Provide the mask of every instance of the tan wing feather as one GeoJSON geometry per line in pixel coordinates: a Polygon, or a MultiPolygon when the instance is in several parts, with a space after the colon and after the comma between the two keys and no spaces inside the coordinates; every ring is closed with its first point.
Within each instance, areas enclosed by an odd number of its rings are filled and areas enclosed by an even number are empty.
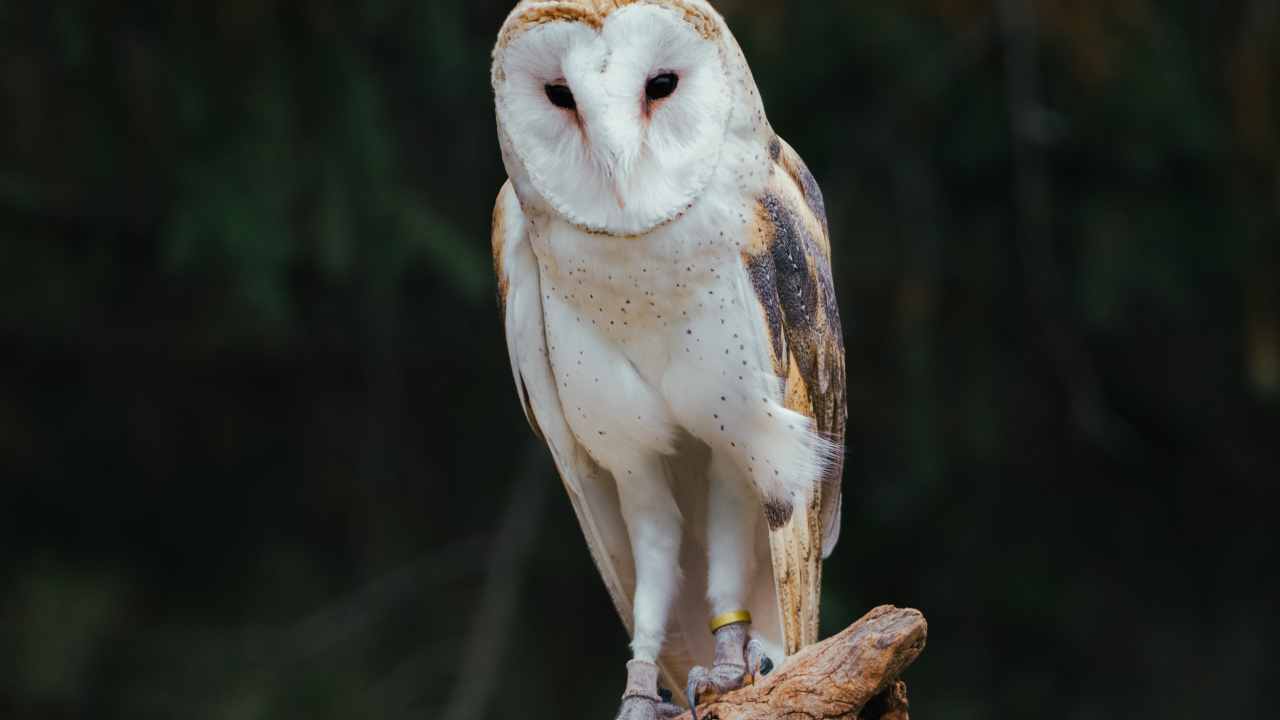
{"type": "Polygon", "coordinates": [[[770,147],[773,165],[769,183],[757,206],[754,231],[743,257],[762,310],[776,370],[784,380],[787,407],[813,418],[818,431],[838,449],[808,507],[799,512],[765,512],[770,521],[770,552],[788,655],[817,640],[822,559],[829,554],[838,538],[846,413],[845,366],[842,332],[831,273],[831,251],[824,202],[816,182],[794,149],[776,137],[770,147]]]}

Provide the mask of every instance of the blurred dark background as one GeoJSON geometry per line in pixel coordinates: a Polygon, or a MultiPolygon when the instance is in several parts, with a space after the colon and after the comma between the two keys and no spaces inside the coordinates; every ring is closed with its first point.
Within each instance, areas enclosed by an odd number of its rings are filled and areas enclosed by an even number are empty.
{"type": "MultiPolygon", "coordinates": [[[[490,207],[504,177],[492,120],[488,50],[510,2],[239,0],[202,2],[0,1],[0,716],[12,718],[612,718],[627,656],[625,640],[545,453],[533,442],[512,389],[488,256],[490,207]]],[[[843,538],[825,573],[824,630],[832,632],[881,602],[920,607],[930,619],[930,646],[907,676],[918,718],[1261,717],[1276,706],[1277,486],[1280,470],[1280,1],[938,0],[831,2],[721,1],[750,59],[775,127],[806,159],[827,192],[848,350],[850,428],[843,538]]]]}

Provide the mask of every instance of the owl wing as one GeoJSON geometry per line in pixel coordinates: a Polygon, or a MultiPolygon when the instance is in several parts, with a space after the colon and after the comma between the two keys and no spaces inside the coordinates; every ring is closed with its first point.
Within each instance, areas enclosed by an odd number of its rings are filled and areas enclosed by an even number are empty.
{"type": "Polygon", "coordinates": [[[806,511],[792,513],[789,520],[770,530],[770,551],[788,655],[817,640],[821,560],[830,554],[839,536],[846,402],[844,344],[831,271],[831,250],[824,202],[817,183],[795,150],[776,137],[769,147],[773,163],[767,189],[759,200],[744,261],[761,308],[776,372],[784,381],[786,407],[813,418],[818,433],[837,448],[806,511]]]}
{"type": "MultiPolygon", "coordinates": [[[[635,574],[634,562],[612,476],[592,459],[567,426],[546,345],[540,276],[537,261],[528,238],[526,218],[510,182],[501,189],[494,209],[492,241],[500,304],[516,390],[530,425],[548,447],[574,509],[594,561],[628,633],[632,633],[635,574]]],[[[709,661],[709,640],[676,629],[670,633],[660,664],[666,677],[665,687],[680,688],[697,655],[704,662],[709,661]]],[[[699,629],[707,616],[702,593],[689,593],[697,608],[687,612],[698,617],[699,629]]],[[[673,472],[685,472],[682,467],[672,467],[673,472]]]]}

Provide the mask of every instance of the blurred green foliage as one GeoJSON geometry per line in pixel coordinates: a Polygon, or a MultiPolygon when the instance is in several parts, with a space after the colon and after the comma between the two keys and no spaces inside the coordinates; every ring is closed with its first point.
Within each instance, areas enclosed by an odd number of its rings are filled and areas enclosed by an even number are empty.
{"type": "MultiPolygon", "coordinates": [[[[491,201],[504,178],[493,129],[487,63],[507,2],[254,0],[196,2],[0,2],[0,462],[0,648],[0,716],[263,718],[433,717],[449,704],[504,502],[532,442],[511,387],[487,254],[491,201]]],[[[1280,410],[1280,3],[1117,0],[834,2],[722,1],[751,62],[775,127],[806,159],[827,193],[849,357],[850,432],[843,542],[825,569],[824,623],[830,632],[884,601],[921,607],[931,620],[930,648],[907,676],[921,717],[1258,716],[1277,699],[1267,677],[1274,662],[1280,410]]],[[[551,503],[528,565],[512,583],[522,617],[492,665],[506,687],[489,716],[612,718],[626,642],[565,503],[551,503]]]]}

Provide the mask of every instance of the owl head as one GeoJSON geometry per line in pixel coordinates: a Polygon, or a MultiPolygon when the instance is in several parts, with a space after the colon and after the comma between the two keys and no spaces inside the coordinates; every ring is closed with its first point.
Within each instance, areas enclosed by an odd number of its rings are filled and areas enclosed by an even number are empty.
{"type": "Polygon", "coordinates": [[[531,194],[550,211],[586,231],[611,235],[638,235],[678,217],[699,201],[717,168],[728,135],[740,79],[733,69],[740,55],[721,17],[703,0],[523,0],[504,22],[494,54],[492,74],[500,141],[508,171],[524,202],[531,194]]]}

